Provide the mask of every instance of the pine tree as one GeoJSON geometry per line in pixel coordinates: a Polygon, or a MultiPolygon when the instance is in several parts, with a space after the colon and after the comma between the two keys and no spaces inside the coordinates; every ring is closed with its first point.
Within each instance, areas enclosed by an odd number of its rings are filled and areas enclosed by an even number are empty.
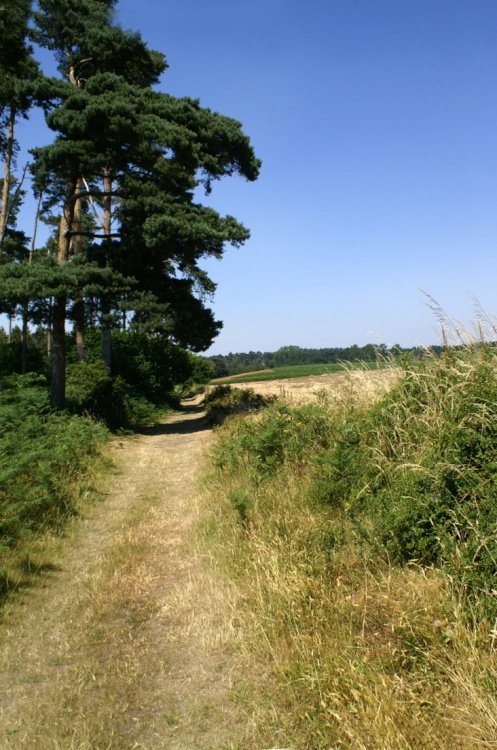
{"type": "MultiPolygon", "coordinates": [[[[70,266],[73,281],[80,273],[81,287],[60,284],[53,306],[52,402],[59,407],[64,404],[65,328],[70,298],[80,318],[86,274],[100,272],[101,323],[104,333],[104,358],[110,367],[110,324],[120,301],[135,325],[167,328],[174,339],[199,351],[210,343],[220,327],[202,301],[215,287],[198,265],[201,258],[210,255],[221,257],[226,243],[241,244],[248,238],[248,231],[232,217],[224,217],[194,200],[195,190],[202,185],[208,193],[214,180],[237,173],[250,180],[256,179],[260,165],[239,123],[200,107],[196,100],[174,98],[154,88],[167,65],[162,54],[149,50],[138,35],[126,32],[112,23],[113,0],[38,0],[36,40],[55,53],[61,75],[58,103],[47,116],[47,124],[57,133],[52,145],[34,150],[34,173],[38,190],[45,193],[45,207],[61,206],[56,255],[59,269],[70,266]],[[98,204],[104,215],[100,227],[83,227],[85,201],[98,204]]],[[[59,277],[68,281],[66,272],[59,277]]]]}
{"type": "Polygon", "coordinates": [[[3,178],[0,207],[0,258],[4,251],[4,242],[10,215],[15,208],[15,203],[19,193],[12,189],[12,175],[17,146],[15,134],[16,123],[19,117],[26,117],[34,102],[43,98],[43,82],[38,66],[33,57],[32,49],[27,40],[28,25],[31,9],[31,0],[4,0],[0,10],[2,18],[2,44],[0,48],[0,151],[3,162],[3,178]]]}
{"type": "MultiPolygon", "coordinates": [[[[149,53],[139,36],[125,33],[111,23],[111,13],[114,3],[101,0],[84,0],[80,3],[69,0],[40,0],[36,16],[37,28],[36,39],[54,52],[65,84],[59,105],[48,115],[47,122],[59,134],[52,146],[35,151],[36,162],[35,173],[38,185],[46,191],[49,200],[62,202],[56,258],[61,266],[82,252],[82,236],[99,237],[95,232],[86,233],[81,226],[81,201],[89,196],[103,200],[105,218],[101,236],[110,240],[110,218],[112,207],[111,185],[116,172],[127,166],[124,156],[127,136],[133,131],[124,119],[133,114],[126,106],[125,97],[119,102],[112,90],[115,85],[126,96],[126,88],[154,84],[164,67],[162,56],[149,53]]],[[[55,299],[53,309],[52,400],[55,406],[63,406],[65,375],[65,325],[67,309],[67,294],[55,299]]],[[[82,296],[78,294],[74,309],[82,351],[82,321],[84,317],[82,296]]],[[[107,295],[102,296],[102,316],[105,329],[109,317],[107,295]]]]}

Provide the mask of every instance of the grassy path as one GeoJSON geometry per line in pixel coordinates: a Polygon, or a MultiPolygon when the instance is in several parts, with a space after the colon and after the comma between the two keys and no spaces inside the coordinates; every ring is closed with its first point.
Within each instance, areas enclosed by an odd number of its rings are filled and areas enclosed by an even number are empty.
{"type": "Polygon", "coordinates": [[[120,750],[148,748],[170,750],[218,750],[239,747],[231,740],[246,717],[239,717],[230,699],[232,666],[230,662],[231,618],[223,586],[196,549],[195,532],[198,516],[196,484],[210,435],[198,406],[192,401],[181,414],[174,415],[150,432],[124,442],[113,450],[118,473],[108,481],[107,498],[78,529],[43,585],[25,595],[9,612],[1,630],[0,659],[0,748],[39,750],[120,750]]]}

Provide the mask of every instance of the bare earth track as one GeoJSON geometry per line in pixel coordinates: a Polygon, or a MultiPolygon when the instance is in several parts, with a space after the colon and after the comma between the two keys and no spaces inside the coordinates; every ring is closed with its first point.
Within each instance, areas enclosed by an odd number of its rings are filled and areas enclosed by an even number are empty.
{"type": "Polygon", "coordinates": [[[0,749],[85,750],[143,748],[186,750],[233,748],[230,738],[238,720],[230,704],[230,665],[224,635],[230,628],[230,614],[223,611],[222,582],[215,580],[194,546],[197,513],[196,484],[210,435],[197,402],[189,402],[182,414],[174,415],[148,433],[114,446],[113,453],[118,475],[111,478],[105,503],[96,508],[64,552],[60,564],[40,588],[31,592],[6,615],[0,647],[0,749]]]}

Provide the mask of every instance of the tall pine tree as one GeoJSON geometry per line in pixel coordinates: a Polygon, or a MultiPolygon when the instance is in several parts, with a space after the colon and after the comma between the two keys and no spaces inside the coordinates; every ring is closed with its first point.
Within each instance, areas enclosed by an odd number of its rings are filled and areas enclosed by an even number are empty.
{"type": "Polygon", "coordinates": [[[33,57],[33,52],[27,38],[31,6],[31,0],[4,0],[0,9],[2,32],[2,43],[0,47],[0,151],[3,162],[3,178],[0,202],[0,258],[4,251],[4,243],[6,232],[19,192],[12,189],[12,176],[17,146],[15,131],[17,122],[20,117],[27,117],[34,102],[44,98],[43,78],[33,57]]]}
{"type": "Polygon", "coordinates": [[[53,305],[52,402],[59,407],[64,404],[65,329],[70,297],[75,309],[82,305],[85,275],[100,265],[101,326],[104,332],[104,357],[110,367],[110,327],[118,300],[125,298],[124,306],[136,325],[167,328],[174,339],[197,350],[205,349],[220,327],[202,301],[215,287],[198,265],[204,256],[221,257],[226,243],[241,244],[248,238],[248,231],[232,217],[224,217],[194,199],[201,185],[209,192],[213,181],[235,173],[254,181],[260,165],[239,122],[202,108],[196,100],[175,98],[159,92],[156,85],[167,64],[162,54],[149,50],[139,36],[122,30],[112,22],[113,0],[39,0],[36,21],[36,40],[55,53],[61,75],[59,102],[48,115],[47,122],[57,135],[52,145],[35,150],[34,172],[38,189],[45,191],[46,205],[61,206],[56,255],[59,268],[70,266],[81,270],[82,290],[60,286],[53,305]],[[84,203],[90,200],[102,210],[101,226],[83,226],[84,203]]]}

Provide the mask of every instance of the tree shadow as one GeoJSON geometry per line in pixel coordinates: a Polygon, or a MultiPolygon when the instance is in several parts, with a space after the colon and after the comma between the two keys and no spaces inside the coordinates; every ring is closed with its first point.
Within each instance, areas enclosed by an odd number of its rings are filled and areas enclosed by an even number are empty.
{"type": "Polygon", "coordinates": [[[204,411],[203,405],[191,404],[187,404],[181,406],[180,413],[191,417],[178,422],[162,423],[158,423],[149,427],[142,428],[136,432],[138,434],[150,436],[173,435],[182,435],[193,434],[211,429],[211,426],[205,416],[201,416],[204,411]]]}
{"type": "Polygon", "coordinates": [[[39,579],[53,573],[59,572],[63,569],[59,566],[48,562],[44,563],[35,563],[28,558],[24,558],[17,566],[21,574],[19,577],[15,577],[6,572],[0,572],[0,609],[6,604],[8,599],[13,595],[21,591],[33,588],[39,579]]]}
{"type": "Polygon", "coordinates": [[[7,574],[2,572],[0,575],[0,608],[5,604],[7,599],[13,592],[22,588],[27,588],[30,584],[26,581],[16,581],[7,574]]]}
{"type": "Polygon", "coordinates": [[[27,575],[36,576],[40,576],[45,574],[59,572],[63,570],[61,566],[48,562],[41,563],[35,562],[28,558],[24,558],[19,565],[20,570],[27,575]]]}

